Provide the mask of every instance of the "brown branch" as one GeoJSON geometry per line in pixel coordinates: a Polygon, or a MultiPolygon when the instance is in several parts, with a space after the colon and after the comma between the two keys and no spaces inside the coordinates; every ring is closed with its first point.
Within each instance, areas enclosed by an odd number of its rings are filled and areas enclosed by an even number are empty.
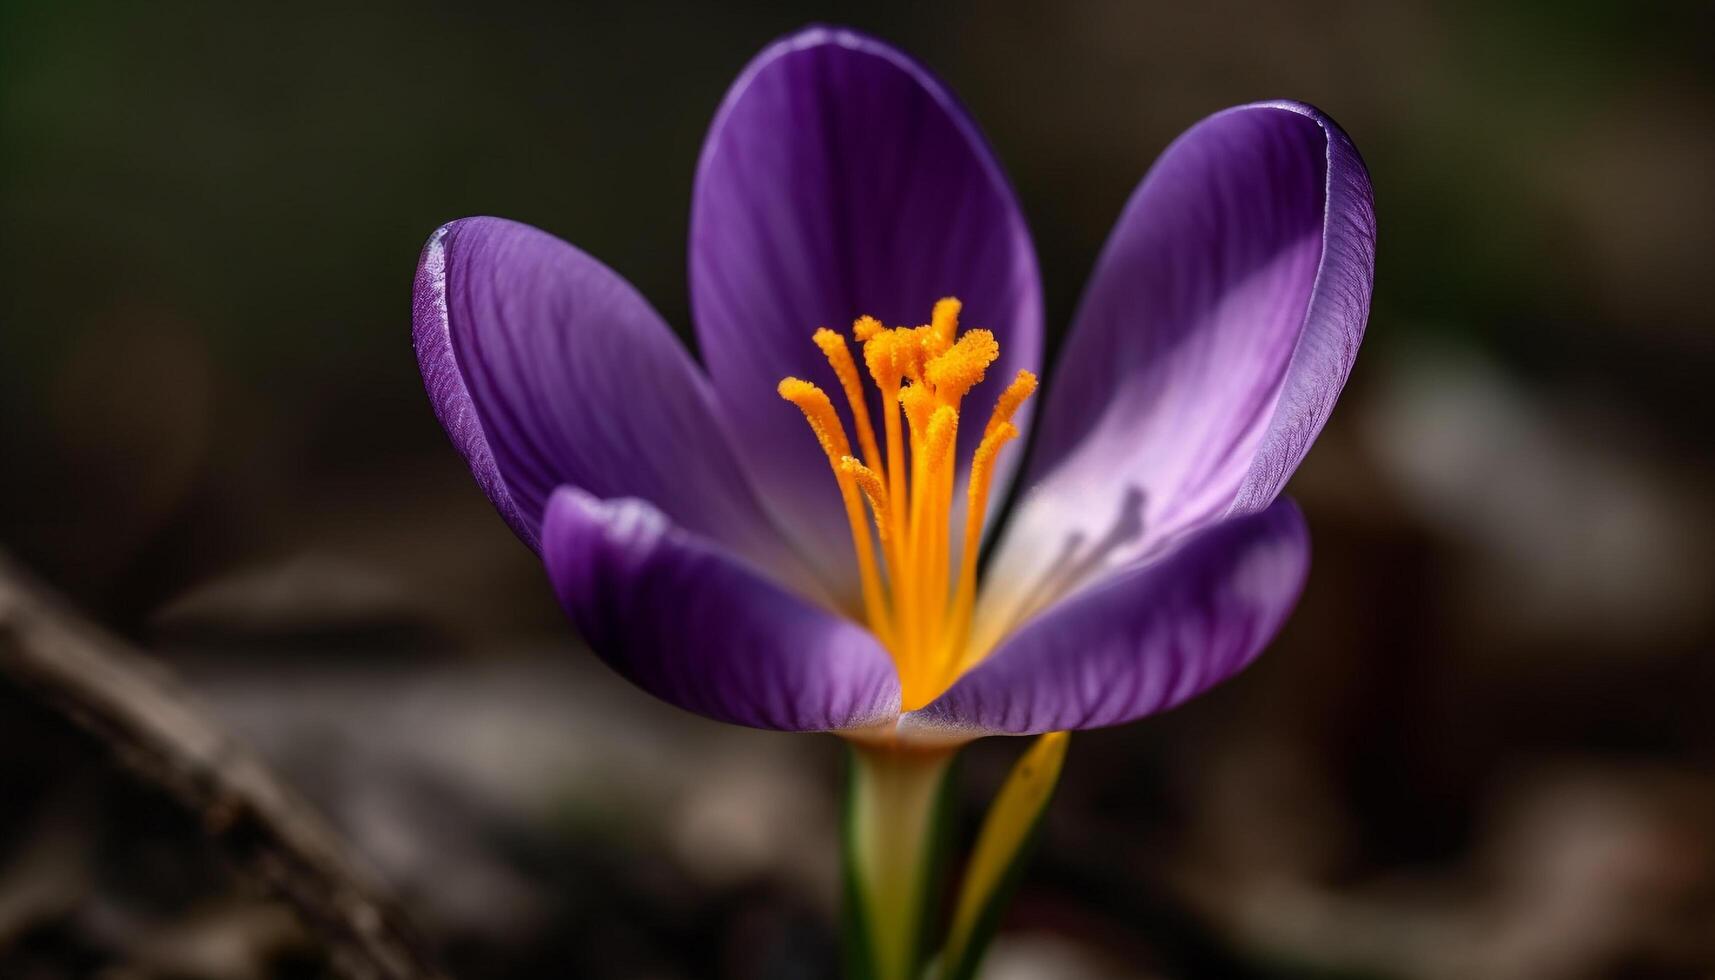
{"type": "Polygon", "coordinates": [[[189,811],[240,868],[295,907],[307,926],[327,943],[335,971],[350,980],[442,980],[446,976],[435,966],[401,913],[318,814],[275,777],[254,752],[222,729],[181,690],[164,667],[78,615],[0,553],[0,672],[95,738],[142,780],[157,786],[189,811]]]}

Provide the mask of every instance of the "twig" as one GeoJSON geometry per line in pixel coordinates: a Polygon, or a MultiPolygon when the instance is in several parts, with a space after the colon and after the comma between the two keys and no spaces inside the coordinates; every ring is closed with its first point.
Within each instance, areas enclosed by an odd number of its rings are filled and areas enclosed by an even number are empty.
{"type": "Polygon", "coordinates": [[[327,943],[335,971],[350,980],[441,980],[445,977],[376,880],[356,861],[319,815],[281,782],[251,750],[221,728],[184,693],[163,667],[77,614],[0,553],[0,672],[101,742],[138,777],[160,788],[193,814],[238,866],[295,907],[308,927],[327,943]]]}

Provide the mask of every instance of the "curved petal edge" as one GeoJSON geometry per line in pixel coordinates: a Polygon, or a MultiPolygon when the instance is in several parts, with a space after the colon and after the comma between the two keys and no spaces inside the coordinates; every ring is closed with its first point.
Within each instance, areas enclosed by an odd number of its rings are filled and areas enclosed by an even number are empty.
{"type": "Polygon", "coordinates": [[[1124,571],[1069,598],[1029,622],[931,704],[902,718],[900,726],[955,735],[1026,734],[1117,725],[1171,708],[1238,673],[1255,658],[1283,624],[1301,592],[1309,564],[1309,539],[1302,515],[1292,500],[1283,498],[1264,511],[1230,519],[1205,528],[1166,557],[1124,571]]]}
{"type": "Polygon", "coordinates": [[[1225,516],[1262,510],[1277,497],[1327,419],[1350,372],[1366,327],[1374,270],[1375,219],[1369,178],[1349,138],[1327,116],[1302,103],[1270,101],[1223,110],[1191,126],[1153,164],[1117,221],[1090,281],[1060,362],[1051,376],[1019,506],[990,568],[1001,580],[1029,583],[1037,556],[1104,541],[1100,562],[1090,561],[1085,584],[1149,558],[1178,538],[1225,516]]]}
{"type": "Polygon", "coordinates": [[[540,551],[541,524],[549,494],[559,485],[572,484],[600,498],[637,497],[649,500],[677,524],[710,538],[791,580],[801,567],[762,509],[740,465],[709,385],[679,340],[638,292],[614,271],[568,243],[529,225],[481,216],[456,221],[435,232],[425,247],[416,278],[413,334],[419,365],[436,414],[495,507],[525,542],[540,551]]]}
{"type": "Polygon", "coordinates": [[[636,499],[600,500],[572,487],[561,487],[549,499],[541,553],[562,608],[598,656],[644,691],[679,707],[723,722],[786,731],[829,731],[872,726],[897,717],[901,693],[891,658],[867,630],[790,594],[717,544],[673,525],[657,508],[636,499]]]}
{"type": "Polygon", "coordinates": [[[528,518],[510,493],[500,472],[454,353],[448,314],[445,241],[454,224],[439,227],[429,238],[421,254],[414,281],[413,300],[413,342],[420,369],[435,416],[467,463],[480,487],[513,531],[533,550],[539,550],[538,522],[528,518]]]}
{"type": "Polygon", "coordinates": [[[1367,326],[1373,288],[1376,240],[1376,220],[1372,186],[1366,166],[1348,135],[1330,118],[1312,106],[1294,101],[1269,104],[1309,117],[1323,130],[1327,140],[1323,245],[1304,328],[1291,359],[1268,428],[1233,503],[1234,512],[1258,511],[1278,496],[1320,432],[1348,378],[1367,326]]]}

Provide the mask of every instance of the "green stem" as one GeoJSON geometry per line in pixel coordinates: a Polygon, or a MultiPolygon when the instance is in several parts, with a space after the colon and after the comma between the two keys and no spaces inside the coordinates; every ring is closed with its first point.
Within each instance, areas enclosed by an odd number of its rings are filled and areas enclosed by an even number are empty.
{"type": "Polygon", "coordinates": [[[944,792],[955,749],[940,747],[927,748],[854,742],[845,829],[848,914],[849,971],[855,980],[914,980],[924,959],[924,929],[937,876],[939,828],[943,822],[944,792]]]}

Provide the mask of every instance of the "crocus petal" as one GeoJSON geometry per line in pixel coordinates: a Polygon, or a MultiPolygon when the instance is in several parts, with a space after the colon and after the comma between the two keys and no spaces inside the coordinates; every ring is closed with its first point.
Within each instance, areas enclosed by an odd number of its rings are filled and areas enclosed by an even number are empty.
{"type": "Polygon", "coordinates": [[[1077,594],[1024,626],[937,700],[902,719],[901,726],[963,734],[1025,734],[1116,725],[1175,706],[1238,672],[1252,661],[1285,620],[1300,592],[1309,564],[1308,534],[1299,510],[1289,499],[1280,499],[1264,511],[1228,519],[1202,529],[1165,557],[1135,565],[1077,594]]]}
{"type": "Polygon", "coordinates": [[[424,249],[416,279],[414,340],[421,370],[437,415],[492,502],[526,543],[538,549],[543,512],[551,490],[569,482],[599,496],[635,496],[650,500],[677,523],[760,561],[787,566],[784,543],[760,509],[722,427],[708,383],[657,314],[622,278],[585,253],[535,228],[495,218],[469,218],[437,230],[424,249]]]}
{"type": "MultiPolygon", "coordinates": [[[[1145,177],[1116,225],[1084,297],[1060,365],[1052,377],[1019,510],[991,571],[1017,593],[1039,567],[1061,555],[1089,581],[1153,551],[1210,519],[1261,509],[1274,500],[1320,430],[1352,366],[1367,319],[1373,271],[1374,219],[1368,174],[1347,136],[1321,113],[1300,103],[1264,103],[1227,110],[1198,123],[1173,144],[1145,177]]],[[[1063,574],[1060,592],[1078,584],[1063,574]]]]}
{"type": "MultiPolygon", "coordinates": [[[[925,323],[936,299],[953,295],[964,301],[963,323],[993,330],[1002,356],[970,399],[982,415],[1018,369],[1037,369],[1041,345],[1040,286],[1033,249],[1017,202],[982,136],[945,87],[907,56],[876,40],[845,30],[816,27],[786,38],[760,53],[730,89],[706,139],[694,187],[690,236],[690,290],[698,338],[718,396],[735,421],[741,452],[770,510],[806,552],[832,560],[849,583],[854,572],[849,532],[826,460],[798,413],[776,396],[776,383],[788,375],[815,381],[843,405],[835,377],[810,337],[817,326],[844,331],[859,314],[875,315],[889,325],[925,323]]],[[[961,426],[962,459],[968,459],[983,426],[961,426]]],[[[993,498],[1004,498],[1004,472],[993,498]]]]}
{"type": "Polygon", "coordinates": [[[672,704],[721,721],[761,728],[806,731],[861,727],[892,719],[899,709],[899,688],[892,662],[870,633],[785,591],[713,542],[673,525],[660,511],[639,499],[601,500],[566,486],[556,491],[548,502],[541,549],[551,581],[565,611],[597,654],[639,687],[672,704]]]}

